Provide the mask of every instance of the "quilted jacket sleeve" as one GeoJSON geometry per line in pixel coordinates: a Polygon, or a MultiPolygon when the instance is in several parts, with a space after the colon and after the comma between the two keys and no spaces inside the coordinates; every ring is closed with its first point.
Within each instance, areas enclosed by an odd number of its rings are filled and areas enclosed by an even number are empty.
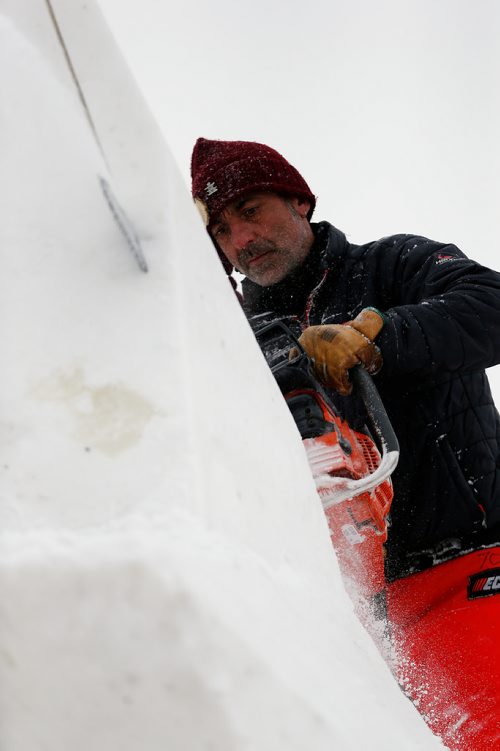
{"type": "Polygon", "coordinates": [[[403,235],[393,238],[389,247],[381,248],[387,297],[390,306],[385,310],[387,322],[377,341],[382,351],[385,375],[398,373],[427,375],[437,371],[472,371],[487,368],[500,362],[500,274],[469,259],[456,246],[437,243],[421,237],[403,235]]]}

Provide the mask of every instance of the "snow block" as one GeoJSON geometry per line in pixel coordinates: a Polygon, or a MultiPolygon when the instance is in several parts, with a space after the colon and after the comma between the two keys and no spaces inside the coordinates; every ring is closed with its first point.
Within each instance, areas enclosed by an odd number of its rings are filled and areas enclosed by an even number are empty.
{"type": "Polygon", "coordinates": [[[401,692],[355,617],[341,582],[324,517],[308,469],[302,444],[169,154],[95,4],[56,0],[26,4],[3,0],[0,9],[0,67],[3,138],[10,145],[2,154],[0,320],[2,387],[0,391],[1,492],[0,517],[0,702],[2,751],[145,749],[288,750],[430,749],[440,747],[401,692]]]}

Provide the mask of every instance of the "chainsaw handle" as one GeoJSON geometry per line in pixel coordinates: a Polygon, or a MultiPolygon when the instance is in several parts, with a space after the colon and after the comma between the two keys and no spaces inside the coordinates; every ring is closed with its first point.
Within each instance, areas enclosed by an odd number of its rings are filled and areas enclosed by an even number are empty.
{"type": "Polygon", "coordinates": [[[350,372],[350,376],[356,390],[363,402],[370,420],[373,429],[386,452],[397,452],[399,455],[399,443],[377,389],[370,375],[361,365],[356,365],[350,372]]]}
{"type": "MultiPolygon", "coordinates": [[[[365,477],[354,479],[342,477],[332,477],[327,474],[315,474],[315,482],[322,498],[322,504],[325,511],[344,500],[351,499],[363,493],[372,491],[390,476],[396,467],[399,459],[399,446],[398,441],[380,397],[371,377],[365,369],[359,365],[350,370],[350,375],[356,391],[363,401],[366,410],[373,430],[379,440],[381,452],[381,460],[379,465],[373,473],[365,477]]],[[[316,455],[322,450],[312,446],[307,452],[310,466],[323,458],[316,455]]]]}

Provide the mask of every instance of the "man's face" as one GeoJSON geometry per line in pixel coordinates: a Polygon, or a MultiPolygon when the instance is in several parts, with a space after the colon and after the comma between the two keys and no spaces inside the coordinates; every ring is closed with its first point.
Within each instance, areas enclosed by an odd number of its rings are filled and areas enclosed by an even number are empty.
{"type": "Polygon", "coordinates": [[[308,200],[295,198],[285,199],[275,194],[262,192],[250,194],[231,202],[210,224],[210,234],[229,261],[236,269],[256,283],[262,286],[272,285],[280,281],[301,264],[309,252],[313,242],[313,235],[307,216],[310,206],[308,200]]]}

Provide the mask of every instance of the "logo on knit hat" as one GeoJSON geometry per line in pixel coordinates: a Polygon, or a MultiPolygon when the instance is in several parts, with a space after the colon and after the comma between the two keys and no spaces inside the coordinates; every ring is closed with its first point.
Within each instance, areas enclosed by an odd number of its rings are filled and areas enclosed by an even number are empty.
{"type": "Polygon", "coordinates": [[[213,182],[208,182],[205,187],[205,193],[208,198],[218,191],[218,189],[217,185],[213,182]]]}
{"type": "Polygon", "coordinates": [[[472,599],[500,594],[500,568],[497,568],[479,572],[473,575],[469,578],[468,591],[468,598],[472,599]]]}

